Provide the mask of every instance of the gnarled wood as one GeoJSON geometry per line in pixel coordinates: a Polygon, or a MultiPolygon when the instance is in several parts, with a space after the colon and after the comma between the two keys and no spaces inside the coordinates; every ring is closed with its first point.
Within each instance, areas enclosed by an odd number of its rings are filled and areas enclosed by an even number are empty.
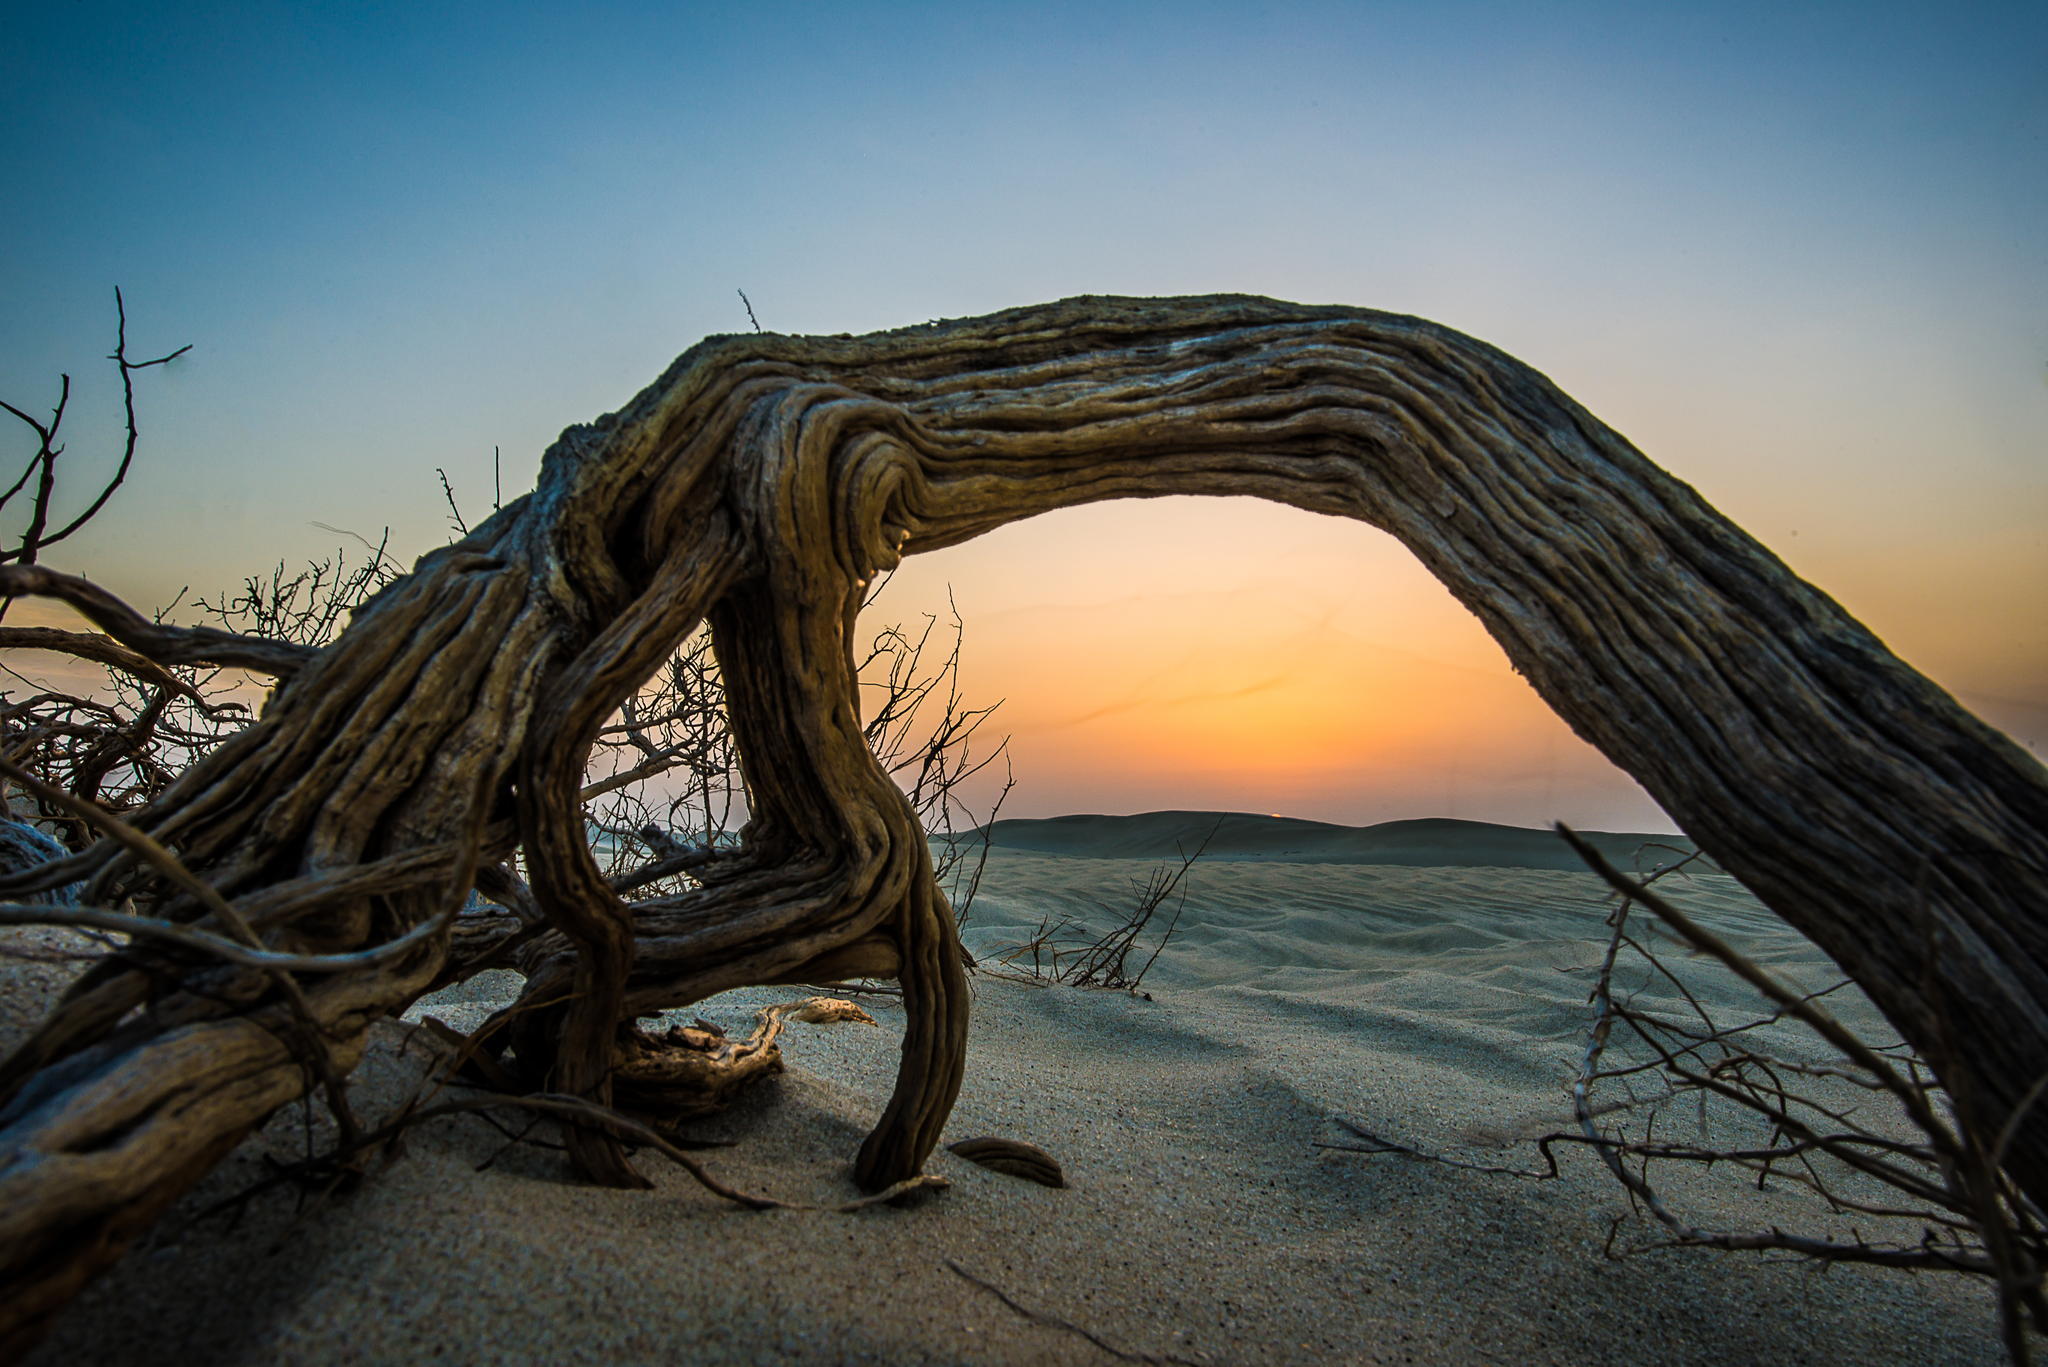
{"type": "MultiPolygon", "coordinates": [[[[1550,705],[1651,792],[1705,850],[1835,957],[1936,1065],[1982,1133],[2012,1125],[2010,1167],[2036,1199],[2048,1197],[2048,1106],[2016,1112],[2048,1061],[2048,774],[1896,658],[1844,611],[1527,367],[1472,339],[1414,318],[1235,297],[1179,300],[1086,299],[859,338],[729,337],[699,344],[623,411],[566,433],[546,455],[537,489],[385,591],[332,647],[299,659],[258,723],[192,769],[134,824],[181,855],[279,949],[334,954],[404,935],[520,844],[554,932],[530,950],[529,1002],[514,1048],[561,1090],[605,1100],[618,1021],[739,985],[886,973],[903,979],[909,1021],[896,1094],[856,1164],[871,1188],[914,1175],[935,1142],[959,1086],[967,1018],[959,951],[914,816],[862,743],[851,644],[863,585],[905,555],[955,544],[1024,516],[1101,499],[1172,494],[1252,495],[1373,524],[1399,536],[1479,618],[1550,705]],[[692,627],[713,621],[755,813],[740,853],[707,866],[703,889],[630,908],[598,876],[574,814],[583,756],[598,725],[692,627]]],[[[0,1068],[0,1334],[19,1337],[239,1136],[303,1085],[261,981],[224,1000],[215,968],[154,960],[95,968],[24,1051],[0,1068]]],[[[343,1064],[374,1014],[403,1006],[438,970],[438,948],[307,989],[343,1064]]],[[[86,862],[97,893],[132,892],[165,916],[198,919],[199,905],[105,849],[86,862]]],[[[614,1139],[582,1130],[575,1156],[602,1181],[637,1180],[614,1139]]],[[[260,646],[115,632],[134,651],[218,649],[260,666],[260,646]]],[[[0,592],[42,592],[42,584],[0,573],[0,592]]]]}
{"type": "Polygon", "coordinates": [[[675,1026],[658,1036],[635,1028],[623,1030],[612,1061],[613,1084],[620,1103],[637,1112],[653,1114],[666,1121],[723,1110],[754,1082],[783,1070],[778,1039],[787,1022],[816,1024],[860,1023],[872,1026],[879,1024],[857,1004],[843,999],[815,996],[758,1009],[754,1030],[737,1040],[702,1022],[689,1026],[675,1026]]]}

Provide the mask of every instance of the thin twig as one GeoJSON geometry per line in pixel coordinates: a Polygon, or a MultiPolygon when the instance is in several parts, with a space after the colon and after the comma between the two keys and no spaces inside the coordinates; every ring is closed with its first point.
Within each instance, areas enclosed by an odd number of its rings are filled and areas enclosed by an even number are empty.
{"type": "Polygon", "coordinates": [[[436,466],[436,472],[444,492],[444,497],[449,509],[451,522],[459,535],[467,536],[469,532],[468,526],[460,511],[455,495],[445,469],[436,466]]]}
{"type": "Polygon", "coordinates": [[[1191,1360],[1175,1356],[1126,1351],[1117,1347],[1089,1329],[1059,1317],[1030,1309],[994,1284],[970,1272],[957,1261],[946,1258],[944,1265],[963,1280],[993,1295],[1009,1309],[1028,1322],[1079,1336],[1118,1361],[1153,1364],[1186,1364],[1190,1367],[1200,1367],[1191,1360]]]}

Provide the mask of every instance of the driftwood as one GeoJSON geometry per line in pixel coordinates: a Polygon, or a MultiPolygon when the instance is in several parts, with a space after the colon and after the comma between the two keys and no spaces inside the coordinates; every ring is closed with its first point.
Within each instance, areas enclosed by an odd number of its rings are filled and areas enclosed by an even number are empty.
{"type": "Polygon", "coordinates": [[[762,1078],[784,1071],[778,1039],[787,1022],[879,1024],[859,1006],[843,999],[815,996],[759,1009],[753,1031],[736,1040],[704,1022],[671,1028],[659,1037],[636,1027],[622,1029],[614,1050],[612,1077],[616,1103],[633,1111],[674,1119],[713,1113],[731,1104],[741,1092],[762,1078]]]}
{"type": "MultiPolygon", "coordinates": [[[[513,1049],[558,1092],[608,1105],[619,1022],[738,985],[898,977],[908,1019],[896,1092],[855,1164],[868,1188],[914,1176],[937,1140],[960,1083],[968,1005],[956,933],[911,809],[862,741],[851,634],[864,586],[907,554],[942,548],[1035,513],[1102,499],[1173,494],[1251,495],[1374,524],[1399,537],[1479,617],[1546,701],[1653,794],[1711,856],[1836,958],[1941,1073],[1970,1125],[2003,1141],[2009,1170],[2037,1201],[2048,1197],[2048,1106],[2025,1106],[2048,1057],[2048,774],[1893,655],[1844,611],[1526,366],[1472,339],[1415,318],[1236,297],[1159,300],[1085,299],[858,338],[726,337],[702,342],[621,412],[567,431],[545,455],[537,488],[382,591],[325,650],[159,625],[40,565],[0,568],[0,594],[46,594],[72,602],[123,647],[162,663],[202,660],[269,672],[281,681],[259,721],[210,752],[132,820],[206,892],[117,842],[0,882],[1,899],[87,878],[89,898],[237,939],[237,921],[279,953],[334,956],[393,942],[459,907],[479,874],[519,849],[551,931],[526,950],[529,983],[513,1049]],[[700,869],[701,889],[629,906],[600,876],[577,814],[585,752],[624,698],[704,619],[712,623],[754,815],[740,850],[700,869]]],[[[96,965],[0,1074],[0,1349],[3,1355],[272,1110],[354,1063],[370,1022],[411,1002],[442,971],[446,938],[429,934],[398,956],[303,979],[160,947],[96,965]]],[[[599,1182],[640,1181],[613,1134],[575,1129],[572,1156],[599,1182]]]]}

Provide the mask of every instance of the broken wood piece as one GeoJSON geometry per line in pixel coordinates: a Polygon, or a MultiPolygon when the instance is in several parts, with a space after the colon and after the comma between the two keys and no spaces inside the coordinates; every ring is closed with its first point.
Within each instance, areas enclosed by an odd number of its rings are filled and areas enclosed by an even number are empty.
{"type": "Polygon", "coordinates": [[[948,1146],[950,1151],[967,1160],[994,1171],[1054,1188],[1065,1188],[1063,1171],[1059,1162],[1044,1150],[1027,1142],[990,1136],[959,1141],[948,1146]]]}
{"type": "Polygon", "coordinates": [[[842,999],[818,996],[763,1007],[757,1012],[752,1032],[736,1040],[701,1021],[656,1034],[629,1023],[620,1030],[613,1075],[615,1105],[668,1120],[709,1114],[727,1107],[750,1083],[784,1070],[777,1038],[788,1021],[815,1024],[853,1022],[876,1026],[878,1022],[858,1005],[842,999]]]}

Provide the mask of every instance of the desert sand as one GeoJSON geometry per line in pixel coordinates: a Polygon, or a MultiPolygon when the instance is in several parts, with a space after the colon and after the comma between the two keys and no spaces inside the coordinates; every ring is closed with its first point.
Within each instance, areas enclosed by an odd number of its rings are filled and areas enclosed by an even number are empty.
{"type": "MultiPolygon", "coordinates": [[[[513,1145],[478,1118],[453,1118],[412,1130],[399,1157],[350,1194],[312,1203],[274,1188],[225,1213],[204,1213],[304,1150],[297,1111],[278,1116],[66,1312],[30,1361],[42,1367],[96,1363],[1102,1363],[1992,1363],[2000,1360],[1989,1293],[1961,1280],[1674,1249],[1602,1256],[1625,1196],[1588,1153],[1568,1152],[1562,1178],[1543,1182],[1319,1147],[1349,1141],[1338,1117],[1407,1145],[1508,1165],[1534,1161],[1521,1140],[1565,1127],[1607,899],[1546,832],[1420,821],[1364,831],[1242,817],[1223,827],[1192,872],[1178,932],[1135,994],[978,978],[968,1074],[946,1140],[993,1134],[1040,1144],[1063,1163],[1069,1187],[1048,1190],[938,1152],[929,1166],[952,1183],[908,1205],[842,1213],[740,1210],[643,1152],[655,1190],[628,1194],[578,1185],[552,1151],[513,1145]]],[[[721,1179],[747,1191],[823,1206],[854,1197],[847,1164],[890,1091],[902,1014],[892,997],[865,996],[880,1026],[795,1027],[783,1037],[787,1071],[688,1132],[734,1143],[700,1155],[721,1179]]],[[[1171,814],[1001,824],[967,939],[990,956],[1065,915],[1102,927],[1156,863],[1211,828],[1214,816],[1171,814]]],[[[1724,875],[1707,871],[1674,888],[1677,899],[1781,973],[1819,986],[1830,966],[1724,875]]],[[[1670,1178],[1670,1190],[1701,1223],[1839,1228],[1809,1201],[1719,1174],[1670,1178]]],[[[393,1020],[358,1075],[362,1110],[388,1112],[415,1087],[427,1046],[393,1020]]],[[[484,977],[414,1010],[468,1029],[506,997],[512,979],[484,977]]],[[[15,963],[4,1023],[9,1043],[62,973],[15,963]]],[[[743,1030],[755,1005],[803,994],[766,989],[728,995],[681,1012],[743,1030]]],[[[1712,1001],[1735,1005],[1734,989],[1701,980],[1712,1001]]],[[[1642,1243],[1652,1231],[1630,1220],[1619,1242],[1642,1243]]]]}

